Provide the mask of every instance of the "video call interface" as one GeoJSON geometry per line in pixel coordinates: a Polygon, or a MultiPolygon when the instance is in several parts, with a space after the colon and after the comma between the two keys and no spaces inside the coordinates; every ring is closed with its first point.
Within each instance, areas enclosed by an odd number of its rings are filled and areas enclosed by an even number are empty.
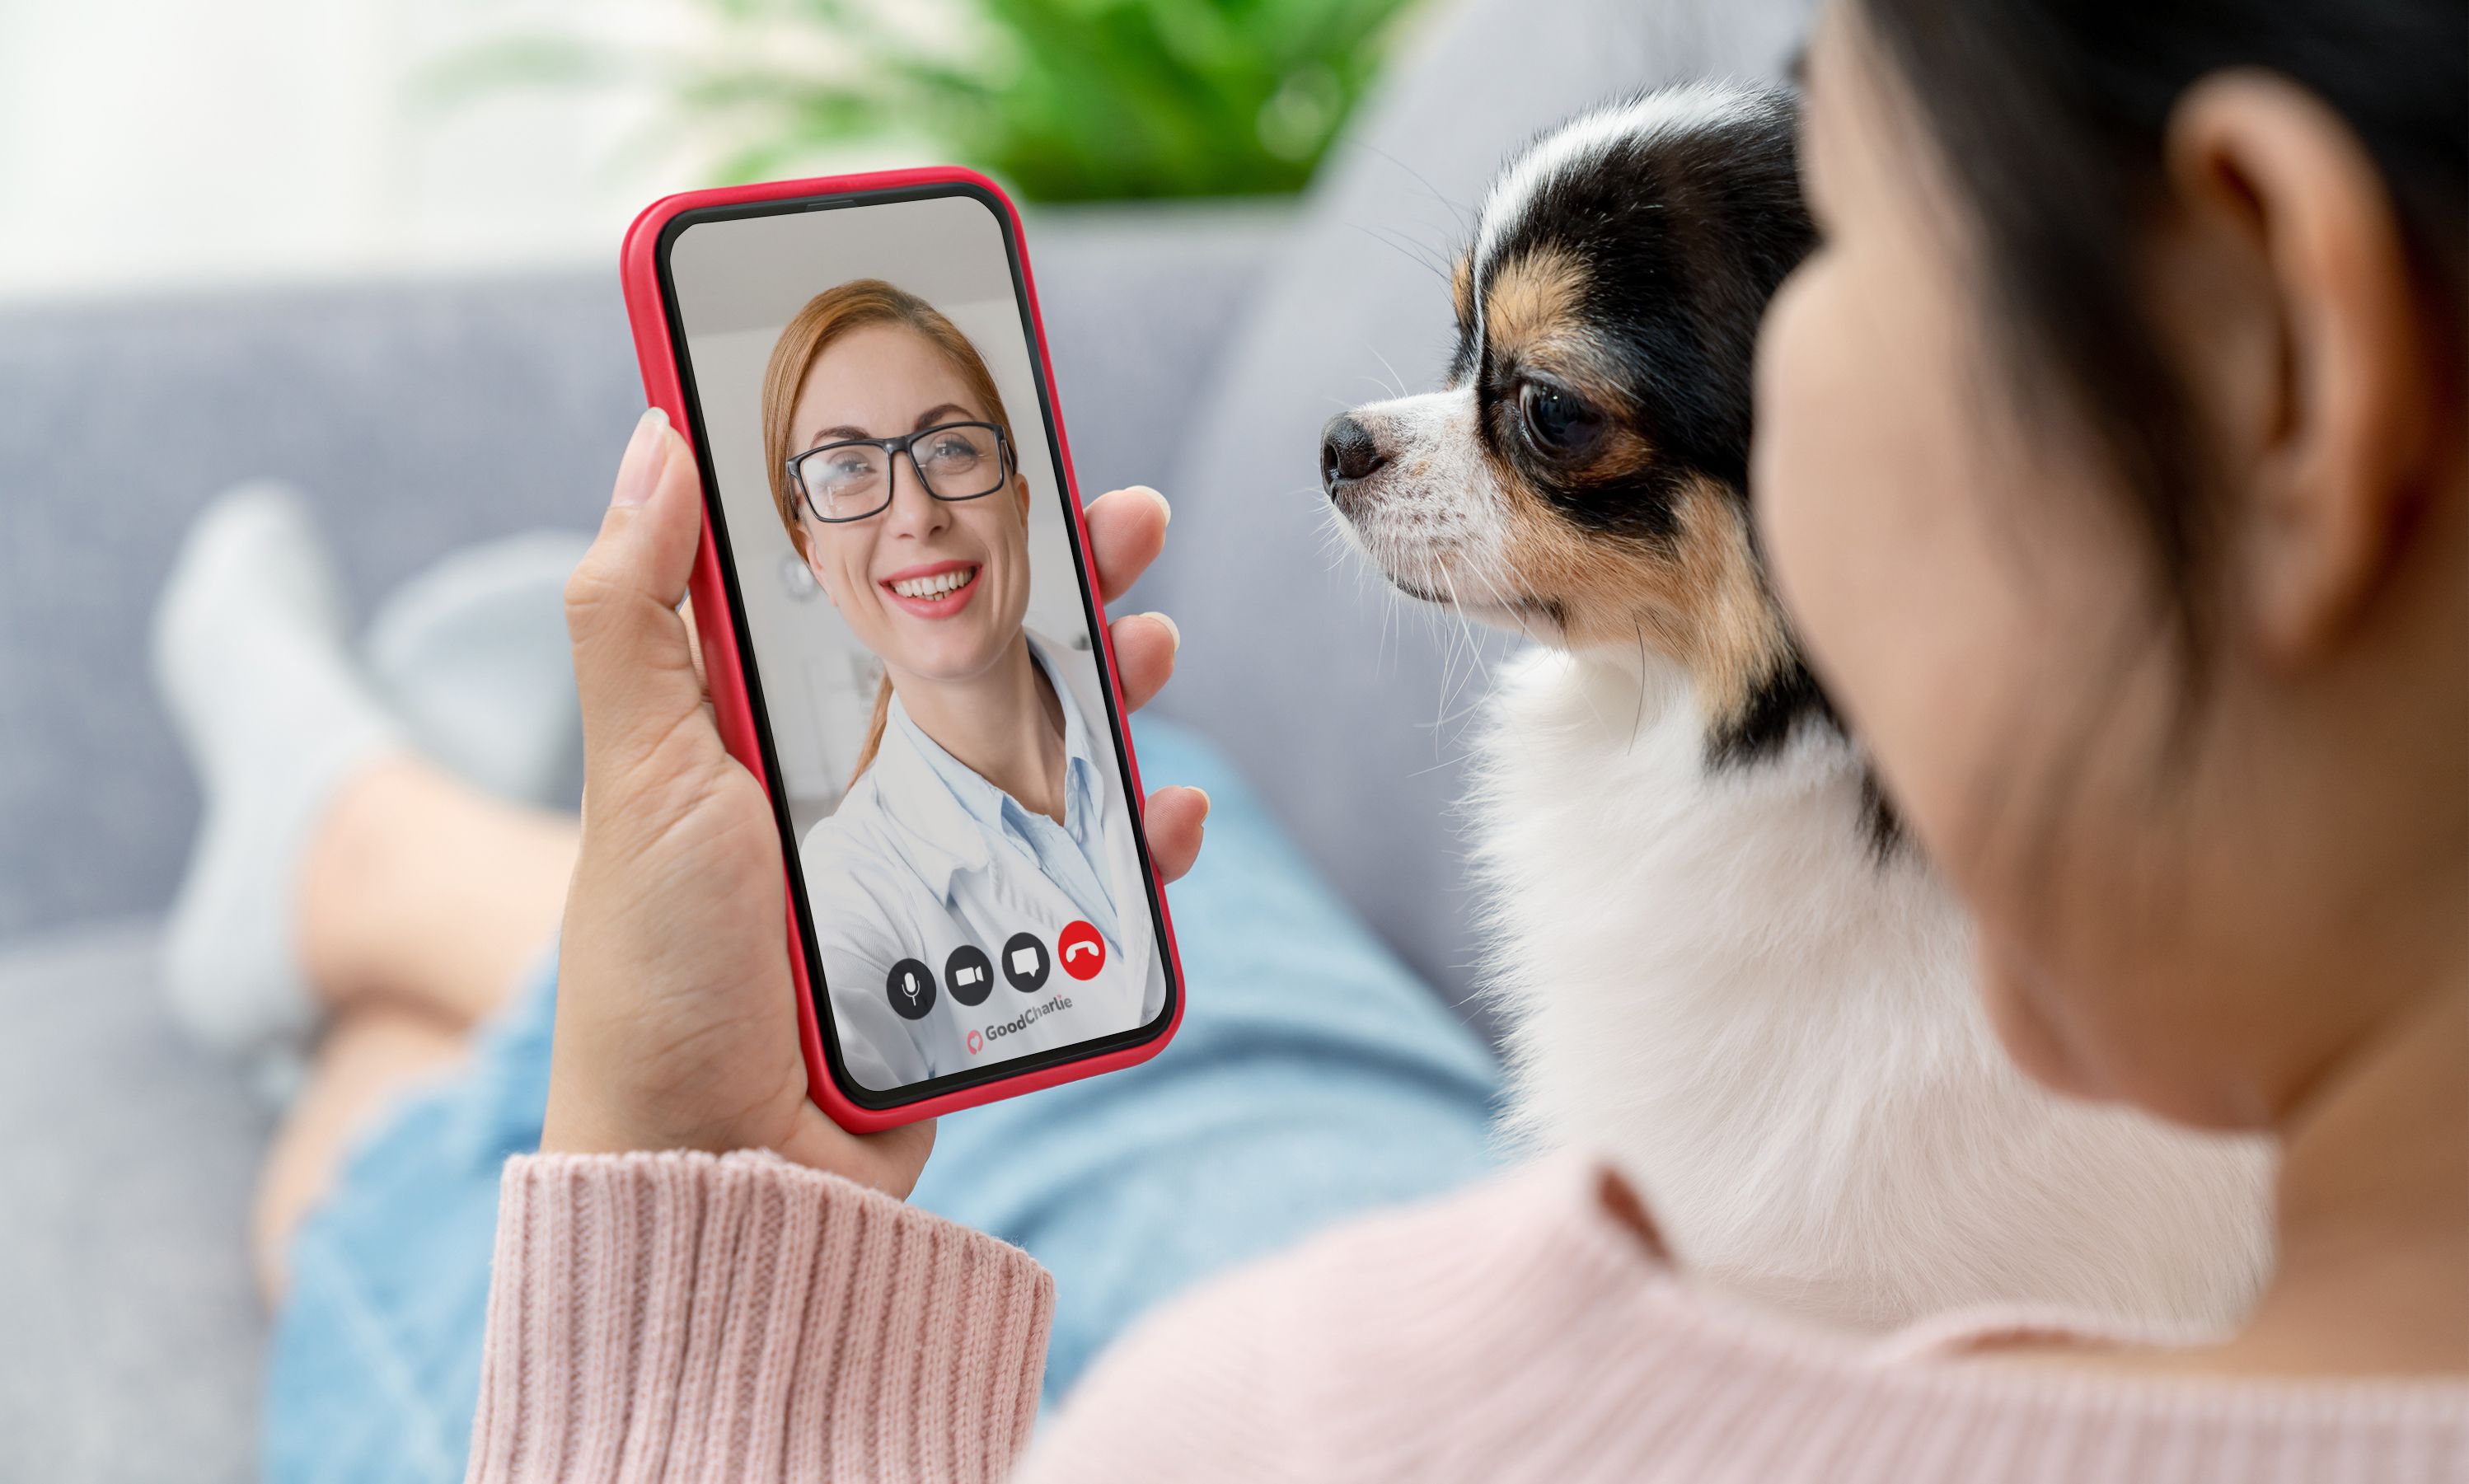
{"type": "Polygon", "coordinates": [[[1159,1024],[1167,1009],[1168,975],[1127,771],[1114,738],[1090,612],[1069,536],[1068,497],[1051,444],[1002,225],[990,203],[966,194],[692,221],[672,237],[666,263],[726,532],[824,982],[817,994],[848,1078],[883,1094],[1159,1024]]]}

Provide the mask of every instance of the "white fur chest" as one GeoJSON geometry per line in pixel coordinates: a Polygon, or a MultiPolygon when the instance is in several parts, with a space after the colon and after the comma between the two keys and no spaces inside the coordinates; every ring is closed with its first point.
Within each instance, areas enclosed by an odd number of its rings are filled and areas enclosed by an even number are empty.
{"type": "Polygon", "coordinates": [[[2264,1155],[2258,1146],[2182,1133],[2129,1113],[2063,1103],[2021,1079],[1995,1045],[1973,987],[1971,932],[1958,906],[1907,850],[1881,858],[1866,828],[1858,759],[1829,728],[1805,726],[1772,758],[1710,767],[1703,723],[1684,676],[1616,660],[1536,651],[1510,668],[1479,748],[1475,858],[1487,890],[1488,984],[1506,1015],[1513,1134],[1534,1145],[1600,1147],[1635,1178],[1679,1259],[1705,1278],[1809,1314],[1873,1326],[1984,1301],[2045,1300],[2139,1319],[2219,1323],[2243,1308],[2264,1262],[2264,1155]]]}

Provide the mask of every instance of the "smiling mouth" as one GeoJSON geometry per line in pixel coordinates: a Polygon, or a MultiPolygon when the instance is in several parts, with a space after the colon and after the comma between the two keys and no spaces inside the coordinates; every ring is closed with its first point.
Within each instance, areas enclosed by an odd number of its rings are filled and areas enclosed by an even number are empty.
{"type": "Polygon", "coordinates": [[[978,590],[983,563],[955,560],[880,580],[879,584],[892,605],[911,615],[925,619],[947,619],[956,616],[968,606],[978,590]]]}
{"type": "Polygon", "coordinates": [[[977,563],[958,565],[946,570],[920,577],[887,581],[882,584],[897,596],[917,600],[931,600],[943,598],[974,582],[981,568],[977,563]]]}

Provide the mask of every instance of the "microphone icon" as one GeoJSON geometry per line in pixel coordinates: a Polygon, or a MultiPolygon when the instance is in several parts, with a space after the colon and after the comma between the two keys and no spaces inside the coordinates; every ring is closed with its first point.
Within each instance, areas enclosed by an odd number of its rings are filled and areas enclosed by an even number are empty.
{"type": "Polygon", "coordinates": [[[904,958],[891,965],[884,981],[886,997],[891,1009],[904,1019],[919,1020],[931,1013],[937,997],[936,982],[932,970],[921,961],[911,958],[904,958]]]}

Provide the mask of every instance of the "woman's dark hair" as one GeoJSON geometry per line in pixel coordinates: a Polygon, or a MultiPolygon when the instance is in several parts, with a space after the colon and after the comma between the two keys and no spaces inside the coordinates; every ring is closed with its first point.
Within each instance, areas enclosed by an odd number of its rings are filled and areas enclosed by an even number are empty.
{"type": "Polygon", "coordinates": [[[2469,233],[2469,8],[2459,0],[1857,0],[1868,35],[1900,78],[1967,211],[1988,300],[2019,392],[2057,394],[2111,457],[2153,540],[2189,659],[2200,665],[2213,502],[2185,393],[2165,357],[2137,284],[2135,252],[2162,185],[2164,131],[2174,106],[2188,85],[2223,68],[2264,68],[2308,89],[2342,116],[2379,166],[2408,240],[2420,292],[2440,308],[2445,353],[2457,358],[2464,304],[2464,233],[2469,233]]]}

